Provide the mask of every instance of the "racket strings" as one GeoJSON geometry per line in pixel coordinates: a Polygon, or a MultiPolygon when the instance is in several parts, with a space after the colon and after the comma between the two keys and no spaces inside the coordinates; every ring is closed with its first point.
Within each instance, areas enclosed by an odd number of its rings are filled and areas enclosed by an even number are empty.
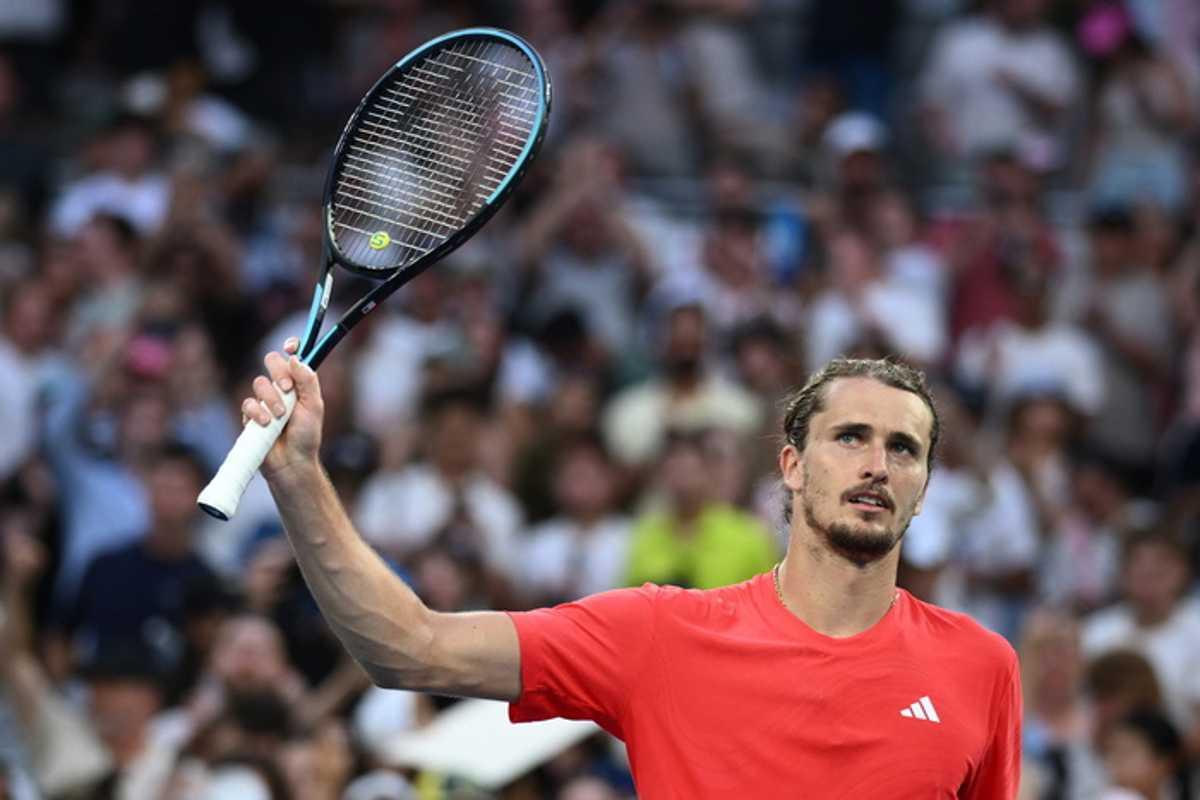
{"type": "Polygon", "coordinates": [[[520,50],[493,40],[463,40],[424,58],[397,74],[358,115],[348,139],[331,202],[333,238],[342,254],[361,266],[392,269],[412,263],[460,231],[503,185],[523,155],[538,122],[540,86],[534,66],[520,50]]]}

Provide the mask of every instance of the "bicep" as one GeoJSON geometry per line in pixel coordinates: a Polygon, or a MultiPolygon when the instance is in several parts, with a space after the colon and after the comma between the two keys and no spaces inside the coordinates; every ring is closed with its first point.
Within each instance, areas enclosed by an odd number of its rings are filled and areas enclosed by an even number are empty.
{"type": "Polygon", "coordinates": [[[509,701],[515,701],[521,694],[520,649],[515,625],[507,614],[500,612],[447,613],[430,612],[430,625],[432,630],[429,685],[423,688],[437,693],[509,701]]]}

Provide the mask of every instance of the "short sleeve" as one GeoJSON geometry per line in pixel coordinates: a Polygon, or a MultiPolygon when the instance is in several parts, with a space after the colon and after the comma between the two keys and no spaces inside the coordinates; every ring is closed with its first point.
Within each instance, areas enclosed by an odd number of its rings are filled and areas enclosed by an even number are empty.
{"type": "Polygon", "coordinates": [[[1009,649],[1009,663],[1002,679],[996,687],[993,702],[993,733],[978,769],[961,796],[970,800],[999,800],[1016,798],[1019,785],[1022,748],[1021,733],[1022,707],[1022,694],[1018,664],[1015,654],[1009,649]]]}
{"type": "Polygon", "coordinates": [[[509,718],[516,723],[559,717],[592,720],[614,735],[621,737],[629,707],[653,645],[658,587],[648,584],[640,588],[609,591],[555,607],[527,612],[509,612],[519,636],[522,691],[518,700],[510,705],[509,718]]]}

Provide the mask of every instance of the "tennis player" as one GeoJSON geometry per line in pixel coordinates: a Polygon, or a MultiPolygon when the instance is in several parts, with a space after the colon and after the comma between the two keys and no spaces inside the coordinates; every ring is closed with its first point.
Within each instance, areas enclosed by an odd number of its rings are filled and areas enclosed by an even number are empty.
{"type": "Polygon", "coordinates": [[[263,466],[301,568],[334,632],[377,683],[383,686],[506,700],[514,722],[559,717],[593,720],[626,742],[639,795],[645,798],[922,798],[1013,798],[1019,774],[1021,699],[1017,659],[1008,644],[964,616],[923,603],[895,586],[900,542],[910,519],[920,510],[938,437],[938,421],[921,373],[888,361],[836,360],[814,375],[789,402],[779,463],[788,496],[789,548],[781,565],[746,582],[705,592],[653,586],[607,592],[557,607],[522,613],[486,612],[446,614],[431,611],[393,574],[354,530],[318,462],[323,406],[316,374],[294,358],[272,352],[242,411],[263,425],[282,410],[277,386],[298,388],[297,410],[263,466]]]}

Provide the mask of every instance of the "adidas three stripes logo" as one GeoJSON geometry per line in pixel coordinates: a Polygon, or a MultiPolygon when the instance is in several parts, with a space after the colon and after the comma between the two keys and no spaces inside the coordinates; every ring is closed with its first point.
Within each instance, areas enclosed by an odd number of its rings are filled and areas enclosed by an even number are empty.
{"type": "Polygon", "coordinates": [[[919,700],[913,703],[907,708],[900,711],[900,715],[907,718],[912,718],[929,721],[935,723],[940,723],[940,719],[929,696],[922,696],[919,700]]]}

